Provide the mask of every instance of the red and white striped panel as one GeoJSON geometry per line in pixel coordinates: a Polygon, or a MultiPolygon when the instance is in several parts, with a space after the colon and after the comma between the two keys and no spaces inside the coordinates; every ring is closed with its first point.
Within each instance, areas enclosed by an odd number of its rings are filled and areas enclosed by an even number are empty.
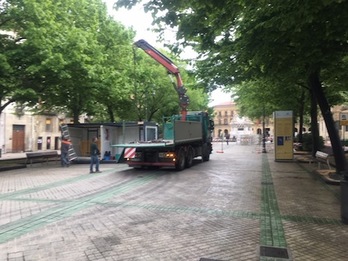
{"type": "Polygon", "coordinates": [[[125,148],[124,157],[125,158],[134,158],[135,156],[136,148],[125,148]]]}

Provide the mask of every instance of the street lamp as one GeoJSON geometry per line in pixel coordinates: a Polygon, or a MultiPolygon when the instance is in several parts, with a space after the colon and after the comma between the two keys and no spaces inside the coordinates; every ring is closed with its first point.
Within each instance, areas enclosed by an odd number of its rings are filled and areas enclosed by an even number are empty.
{"type": "Polygon", "coordinates": [[[263,138],[262,139],[262,153],[267,153],[266,148],[266,136],[265,129],[266,131],[265,124],[265,108],[263,105],[263,118],[262,127],[263,131],[262,129],[262,134],[263,138]]]}

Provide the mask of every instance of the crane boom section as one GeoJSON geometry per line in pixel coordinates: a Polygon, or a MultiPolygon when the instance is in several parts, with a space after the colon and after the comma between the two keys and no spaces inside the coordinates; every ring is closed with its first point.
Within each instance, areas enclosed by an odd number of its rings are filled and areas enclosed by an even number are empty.
{"type": "Polygon", "coordinates": [[[135,41],[135,45],[140,48],[142,49],[150,56],[165,67],[171,74],[177,74],[180,72],[179,71],[178,67],[174,65],[174,64],[169,58],[165,56],[148,43],[144,40],[140,40],[136,42],[135,41]]]}
{"type": "Polygon", "coordinates": [[[186,120],[187,111],[187,107],[189,103],[189,99],[187,95],[184,93],[186,93],[186,89],[183,84],[179,69],[178,68],[171,60],[156,49],[144,40],[143,39],[133,43],[139,48],[140,48],[151,57],[167,69],[167,71],[175,76],[177,82],[176,86],[174,86],[176,91],[178,94],[179,98],[179,102],[181,109],[182,121],[186,120]]]}

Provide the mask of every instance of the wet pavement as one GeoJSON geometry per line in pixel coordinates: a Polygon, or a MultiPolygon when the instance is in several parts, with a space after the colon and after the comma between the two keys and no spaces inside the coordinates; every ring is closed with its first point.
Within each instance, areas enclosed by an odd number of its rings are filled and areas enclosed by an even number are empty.
{"type": "Polygon", "coordinates": [[[262,153],[261,145],[222,144],[214,144],[214,151],[209,162],[196,161],[192,168],[179,172],[167,169],[157,170],[134,170],[123,164],[101,164],[102,174],[89,174],[88,164],[75,164],[67,168],[61,168],[59,162],[39,163],[26,168],[0,172],[0,261],[71,260],[75,261],[104,260],[222,260],[347,260],[348,226],[341,223],[340,202],[340,186],[327,184],[314,171],[317,165],[304,162],[275,162],[271,144],[267,144],[267,153],[262,153]]]}

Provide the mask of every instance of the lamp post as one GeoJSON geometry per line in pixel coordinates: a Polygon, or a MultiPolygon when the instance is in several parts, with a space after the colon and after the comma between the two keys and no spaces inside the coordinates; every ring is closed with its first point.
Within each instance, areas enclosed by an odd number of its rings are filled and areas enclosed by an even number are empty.
{"type": "Polygon", "coordinates": [[[267,153],[266,148],[266,136],[265,129],[266,131],[265,124],[265,108],[263,105],[263,115],[262,130],[262,137],[263,135],[262,142],[262,153],[267,153]]]}

